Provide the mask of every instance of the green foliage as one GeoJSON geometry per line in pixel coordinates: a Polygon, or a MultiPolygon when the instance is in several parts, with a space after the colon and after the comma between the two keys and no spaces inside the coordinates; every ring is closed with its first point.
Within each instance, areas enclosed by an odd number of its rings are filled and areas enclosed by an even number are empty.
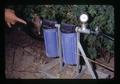
{"type": "Polygon", "coordinates": [[[92,47],[89,48],[88,46],[88,53],[90,54],[91,58],[92,59],[96,58],[97,54],[97,52],[95,48],[90,48],[92,47]],[[91,56],[91,54],[92,54],[92,55],[91,56]]]}
{"type": "MultiPolygon", "coordinates": [[[[28,7],[27,5],[24,11],[26,18],[30,18],[31,20],[33,13],[36,13],[44,18],[44,19],[55,20],[55,15],[56,13],[60,13],[63,17],[63,23],[68,23],[76,25],[80,25],[79,16],[82,13],[87,13],[89,15],[89,19],[88,24],[91,29],[95,29],[96,25],[97,26],[103,31],[106,33],[111,34],[109,35],[114,36],[114,10],[113,6],[109,5],[39,5],[35,6],[33,5],[29,5],[28,7]],[[33,12],[32,10],[34,9],[35,11],[33,12]]],[[[90,35],[85,35],[84,38],[84,42],[88,45],[87,47],[89,55],[90,53],[91,58],[95,58],[96,57],[98,52],[96,50],[97,46],[98,47],[102,48],[100,47],[108,48],[106,49],[110,51],[108,52],[114,53],[114,42],[107,39],[102,36],[94,37],[96,36],[90,35]]]]}

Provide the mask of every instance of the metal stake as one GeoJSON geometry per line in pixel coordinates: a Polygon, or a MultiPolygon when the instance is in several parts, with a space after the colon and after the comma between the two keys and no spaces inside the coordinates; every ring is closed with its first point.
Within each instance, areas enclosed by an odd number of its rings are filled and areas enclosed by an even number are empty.
{"type": "MultiPolygon", "coordinates": [[[[80,33],[84,33],[89,34],[91,32],[87,29],[83,30],[79,27],[76,27],[75,31],[76,31],[78,36],[77,37],[77,46],[82,55],[83,59],[84,59],[89,71],[90,71],[91,75],[92,75],[93,79],[96,79],[96,77],[89,62],[85,53],[79,40],[80,36],[80,33]],[[78,33],[79,33],[79,34],[78,35],[78,33]],[[79,37],[79,38],[78,39],[78,37],[79,37]]],[[[77,57],[79,57],[78,55],[77,57]]],[[[78,58],[77,60],[79,60],[78,58]]]]}
{"type": "Polygon", "coordinates": [[[89,62],[83,49],[79,41],[78,46],[78,48],[82,55],[82,56],[84,59],[88,68],[88,69],[90,72],[94,80],[95,78],[96,80],[96,76],[95,75],[89,62]]]}

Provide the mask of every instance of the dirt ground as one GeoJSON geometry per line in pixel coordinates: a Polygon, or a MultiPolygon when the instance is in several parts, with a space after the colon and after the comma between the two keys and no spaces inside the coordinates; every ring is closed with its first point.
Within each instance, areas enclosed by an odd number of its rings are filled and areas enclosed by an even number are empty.
{"type": "MultiPolygon", "coordinates": [[[[60,71],[59,62],[59,58],[48,58],[45,54],[44,42],[43,41],[39,41],[32,38],[24,32],[19,30],[15,31],[5,32],[5,77],[8,79],[52,79],[56,78],[69,79],[74,79],[75,74],[76,76],[75,66],[66,65],[65,64],[64,69],[61,73],[60,71]]],[[[112,72],[97,65],[97,70],[110,75],[110,78],[114,78],[114,72],[112,72]]],[[[108,64],[103,61],[101,57],[99,60],[100,61],[105,64],[113,68],[114,68],[114,57],[113,57],[108,64]]],[[[86,70],[84,75],[77,79],[92,79],[88,71],[86,70]],[[88,75],[87,73],[88,72],[88,75]]]]}

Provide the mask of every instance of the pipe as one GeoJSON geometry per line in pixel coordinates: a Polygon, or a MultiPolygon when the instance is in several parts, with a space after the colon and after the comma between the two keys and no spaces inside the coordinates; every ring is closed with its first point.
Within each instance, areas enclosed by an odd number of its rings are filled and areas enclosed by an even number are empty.
{"type": "Polygon", "coordinates": [[[91,60],[89,57],[88,60],[92,62],[101,66],[113,72],[114,72],[114,69],[108,66],[101,63],[97,61],[91,60]]]}
{"type": "Polygon", "coordinates": [[[55,28],[56,26],[58,30],[57,29],[58,33],[58,54],[60,58],[60,71],[62,71],[63,67],[63,62],[62,53],[62,49],[61,38],[61,34],[60,29],[61,25],[59,24],[55,24],[55,28]]]}
{"type": "Polygon", "coordinates": [[[78,47],[79,43],[78,45],[80,38],[80,34],[81,33],[77,32],[77,53],[76,51],[77,55],[76,59],[77,57],[76,61],[77,59],[77,64],[76,68],[78,75],[79,73],[80,65],[79,62],[80,64],[79,59],[80,59],[79,55],[79,51],[78,47]]]}
{"type": "Polygon", "coordinates": [[[84,28],[76,27],[75,30],[77,32],[88,34],[90,34],[90,30],[86,28],[84,28]]]}
{"type": "Polygon", "coordinates": [[[84,59],[89,71],[90,71],[91,74],[93,79],[96,79],[96,77],[89,62],[85,53],[83,49],[81,44],[79,42],[78,44],[78,48],[82,55],[82,56],[84,59]]]}

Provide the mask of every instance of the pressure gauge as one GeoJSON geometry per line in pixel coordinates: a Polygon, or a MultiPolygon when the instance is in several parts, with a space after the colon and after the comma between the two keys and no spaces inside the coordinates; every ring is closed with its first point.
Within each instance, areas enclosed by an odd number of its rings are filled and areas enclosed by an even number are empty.
{"type": "Polygon", "coordinates": [[[88,21],[88,15],[87,14],[83,14],[79,16],[81,17],[79,18],[81,22],[85,23],[86,22],[88,21]]]}

